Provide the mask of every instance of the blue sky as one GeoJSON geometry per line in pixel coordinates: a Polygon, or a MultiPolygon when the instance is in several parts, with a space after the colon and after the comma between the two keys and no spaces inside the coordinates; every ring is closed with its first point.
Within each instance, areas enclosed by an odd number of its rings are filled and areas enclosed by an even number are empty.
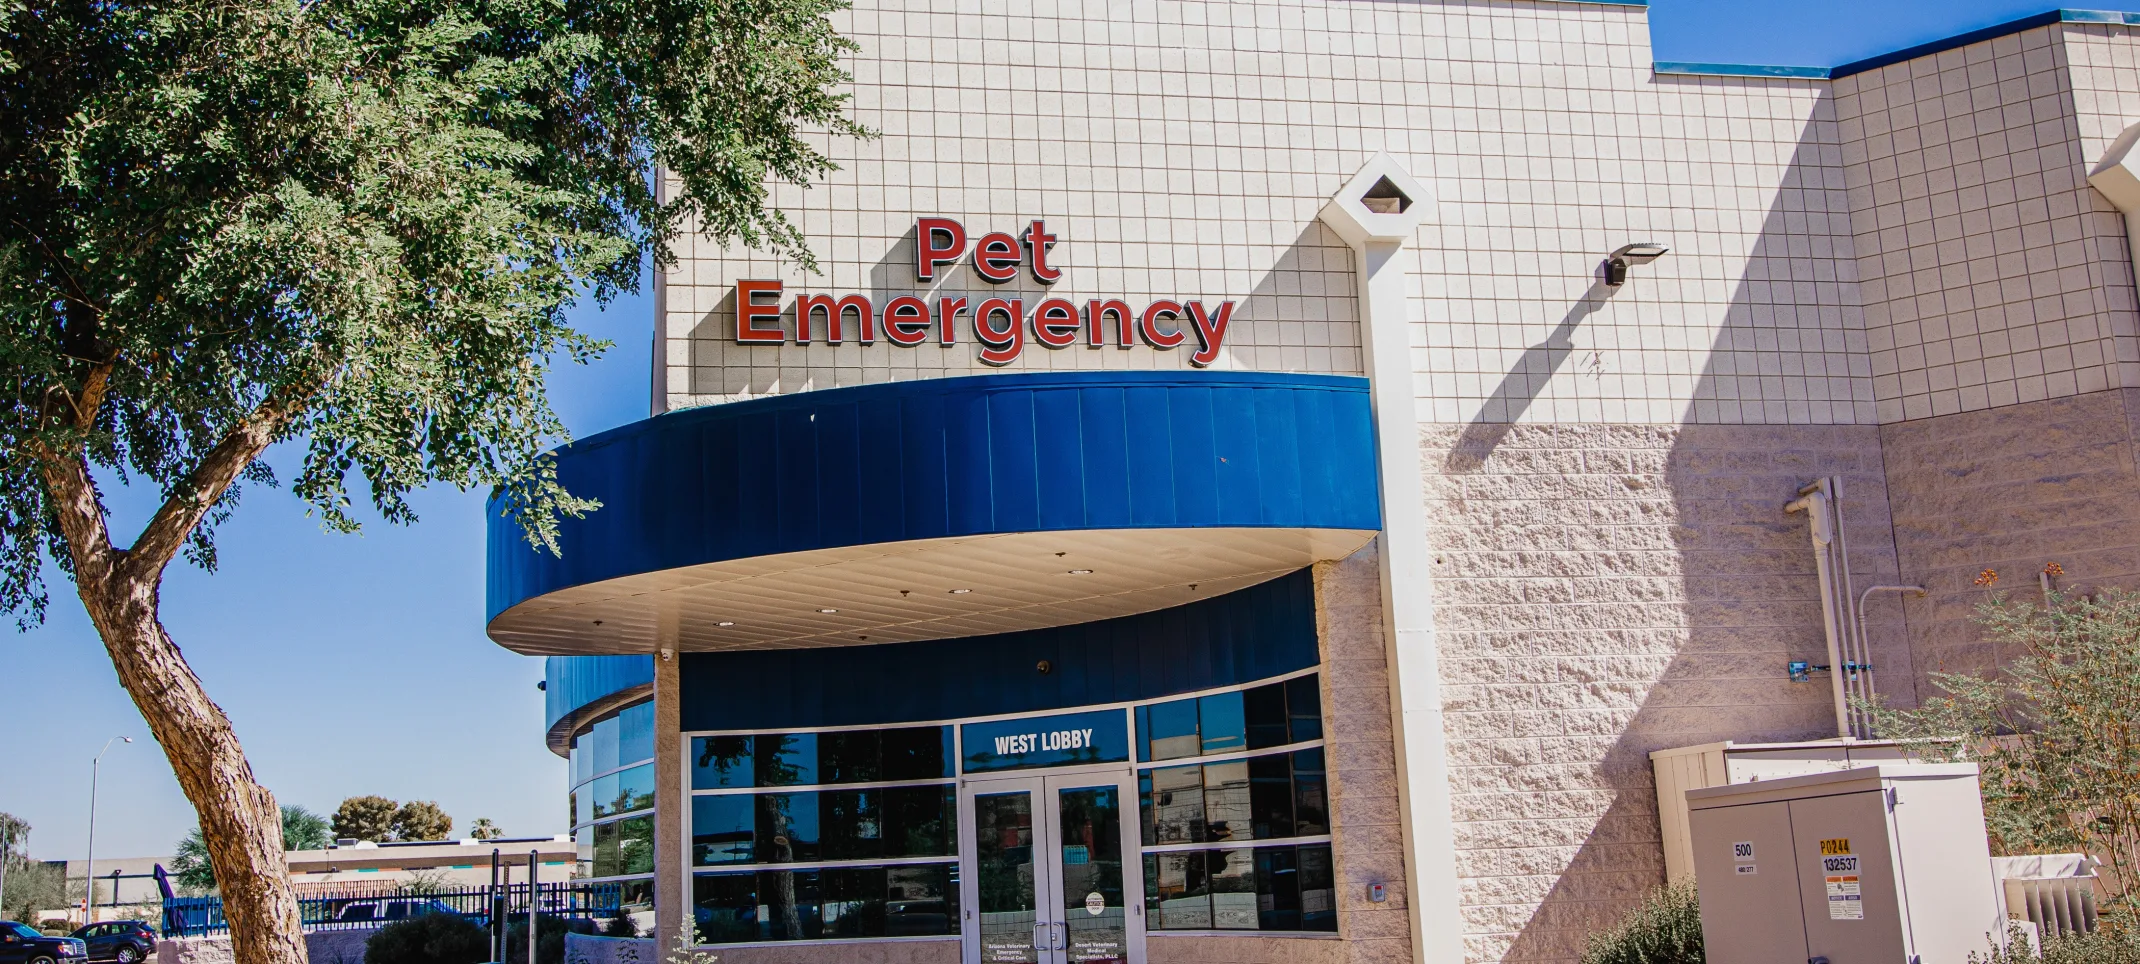
{"type": "MultiPolygon", "coordinates": [[[[440,489],[416,498],[422,521],[410,528],[371,524],[360,537],[325,535],[294,499],[281,491],[252,491],[219,539],[224,569],[213,575],[174,566],[163,593],[166,622],[210,692],[233,718],[259,778],[283,800],[330,812],[344,796],[368,793],[439,801],[463,831],[475,817],[489,817],[514,834],[563,832],[565,825],[564,766],[541,744],[540,660],[513,655],[488,642],[482,631],[483,556],[481,494],[440,489]]],[[[24,635],[0,630],[0,808],[32,823],[31,852],[41,857],[81,857],[86,847],[90,758],[108,736],[134,736],[105,757],[98,803],[97,852],[106,857],[163,855],[194,824],[191,811],[66,584],[58,584],[47,625],[24,635]]],[[[1989,0],[1658,0],[1649,13],[1659,60],[1829,66],[2046,10],[2041,3],[1989,0]]],[[[578,326],[617,345],[592,367],[561,369],[554,376],[554,400],[576,434],[590,434],[646,415],[651,304],[644,296],[578,312],[578,326]]],[[[143,501],[120,492],[112,501],[125,518],[139,521],[143,501]]],[[[2089,3],[2098,9],[2140,9],[2140,0],[2089,3]]]]}

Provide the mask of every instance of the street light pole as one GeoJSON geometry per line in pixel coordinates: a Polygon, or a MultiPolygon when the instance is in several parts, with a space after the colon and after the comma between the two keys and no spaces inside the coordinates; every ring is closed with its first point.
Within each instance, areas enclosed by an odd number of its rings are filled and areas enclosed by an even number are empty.
{"type": "Polygon", "coordinates": [[[83,926],[92,923],[94,900],[94,843],[95,809],[99,768],[101,758],[114,742],[122,741],[128,744],[132,742],[132,737],[116,736],[109,739],[92,761],[92,789],[89,808],[88,852],[85,858],[85,894],[83,906],[83,926]]]}

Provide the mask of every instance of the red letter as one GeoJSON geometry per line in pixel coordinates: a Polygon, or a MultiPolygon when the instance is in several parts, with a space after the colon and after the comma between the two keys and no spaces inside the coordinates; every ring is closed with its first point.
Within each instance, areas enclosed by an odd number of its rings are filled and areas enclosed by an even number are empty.
{"type": "Polygon", "coordinates": [[[1189,301],[1187,305],[1200,347],[1191,357],[1192,364],[1201,367],[1207,366],[1217,359],[1234,304],[1231,300],[1222,303],[1216,313],[1208,315],[1200,301],[1189,301]]]}
{"type": "Polygon", "coordinates": [[[1104,316],[1111,313],[1115,316],[1118,334],[1117,346],[1124,349],[1130,348],[1134,342],[1133,329],[1135,317],[1126,302],[1114,299],[1102,300],[1088,301],[1087,312],[1088,347],[1100,348],[1104,340],[1104,316]]]}
{"type": "Polygon", "coordinates": [[[845,309],[853,308],[859,315],[862,344],[873,344],[875,339],[875,321],[872,304],[867,297],[859,294],[850,294],[836,300],[828,295],[808,295],[798,298],[796,329],[798,344],[809,344],[812,338],[811,317],[816,310],[825,310],[827,318],[827,342],[834,345],[845,341],[843,320],[845,309]]]}
{"type": "Polygon", "coordinates": [[[1045,232],[1044,223],[1040,220],[1033,220],[1024,237],[1030,265],[1030,270],[1035,280],[1045,285],[1052,285],[1062,277],[1062,270],[1051,267],[1046,263],[1047,250],[1055,244],[1058,238],[1045,232]]]}
{"type": "Polygon", "coordinates": [[[957,343],[954,322],[956,316],[966,310],[967,298],[944,298],[939,300],[939,306],[936,320],[939,332],[940,344],[947,346],[957,343]]]}
{"type": "Polygon", "coordinates": [[[1162,314],[1178,319],[1183,313],[1182,306],[1172,301],[1163,300],[1153,302],[1144,311],[1139,322],[1139,332],[1146,343],[1158,349],[1171,349],[1177,347],[1184,341],[1186,334],[1177,327],[1171,331],[1162,332],[1158,327],[1157,320],[1162,314]]]}
{"type": "Polygon", "coordinates": [[[784,284],[777,280],[741,280],[736,283],[736,341],[740,344],[765,343],[780,343],[786,341],[786,333],[778,327],[778,318],[782,311],[778,302],[784,284]],[[773,295],[772,304],[760,304],[755,297],[761,294],[773,295]],[[774,327],[769,329],[760,325],[761,319],[774,319],[774,327]]]}
{"type": "Polygon", "coordinates": [[[929,282],[934,280],[936,266],[956,262],[964,255],[967,241],[963,227],[958,221],[940,217],[923,217],[916,221],[916,276],[918,281],[929,282]]]}
{"type": "Polygon", "coordinates": [[[974,264],[976,273],[984,280],[1000,285],[1016,277],[1016,269],[1021,259],[1017,240],[1007,233],[993,232],[980,237],[974,248],[974,264]]]}
{"type": "Polygon", "coordinates": [[[1022,349],[1024,320],[1021,301],[1017,299],[990,298],[980,303],[974,312],[974,326],[977,337],[985,347],[978,357],[987,364],[1000,366],[1015,360],[1022,349]],[[1001,328],[993,327],[993,317],[1003,315],[1005,322],[1001,328]]]}
{"type": "Polygon", "coordinates": [[[1075,307],[1072,303],[1062,299],[1047,299],[1037,307],[1032,323],[1035,339],[1048,348],[1057,349],[1069,346],[1075,342],[1080,325],[1075,307]]]}
{"type": "Polygon", "coordinates": [[[886,305],[883,315],[883,325],[886,338],[895,345],[911,347],[926,341],[929,318],[928,305],[918,297],[904,296],[894,299],[886,305]]]}

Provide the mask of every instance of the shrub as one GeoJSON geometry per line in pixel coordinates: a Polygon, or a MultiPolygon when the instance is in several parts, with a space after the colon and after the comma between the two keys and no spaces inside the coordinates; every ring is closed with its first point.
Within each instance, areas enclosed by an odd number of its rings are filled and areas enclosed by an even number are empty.
{"type": "Polygon", "coordinates": [[[1970,954],[1970,964],[2140,964],[2140,930],[2130,926],[2107,926],[2096,933],[2055,938],[2045,941],[2040,958],[2031,955],[2023,930],[2016,928],[2005,948],[1993,943],[1988,954],[1970,954]]]}
{"type": "Polygon", "coordinates": [[[364,964],[478,964],[489,957],[489,938],[486,930],[458,915],[443,913],[431,913],[388,924],[378,929],[366,942],[364,964]]]}
{"type": "Polygon", "coordinates": [[[1582,956],[1582,964],[1704,964],[1703,938],[1696,891],[1691,882],[1665,886],[1645,896],[1642,903],[1611,929],[1592,935],[1582,956]]]}
{"type": "Polygon", "coordinates": [[[635,938],[641,935],[636,921],[628,914],[620,913],[617,917],[611,918],[604,927],[602,931],[602,936],[614,938],[635,938]]]}
{"type": "MultiPolygon", "coordinates": [[[[567,918],[551,915],[541,915],[538,919],[537,931],[536,964],[563,964],[565,933],[570,932],[594,934],[592,921],[582,918],[567,918]]],[[[527,922],[524,914],[509,919],[505,964],[527,964],[527,922]]]]}

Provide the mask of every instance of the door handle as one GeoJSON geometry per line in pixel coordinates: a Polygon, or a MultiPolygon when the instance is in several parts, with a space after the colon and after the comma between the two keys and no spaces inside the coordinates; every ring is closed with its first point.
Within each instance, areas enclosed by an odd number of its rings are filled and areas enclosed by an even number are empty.
{"type": "Polygon", "coordinates": [[[1046,951],[1052,949],[1052,928],[1047,922],[1036,922],[1032,947],[1038,951],[1046,951]]]}
{"type": "Polygon", "coordinates": [[[1067,950],[1068,946],[1067,935],[1067,925],[1062,922],[1056,922],[1051,925],[1054,931],[1055,937],[1053,950],[1067,950]]]}

